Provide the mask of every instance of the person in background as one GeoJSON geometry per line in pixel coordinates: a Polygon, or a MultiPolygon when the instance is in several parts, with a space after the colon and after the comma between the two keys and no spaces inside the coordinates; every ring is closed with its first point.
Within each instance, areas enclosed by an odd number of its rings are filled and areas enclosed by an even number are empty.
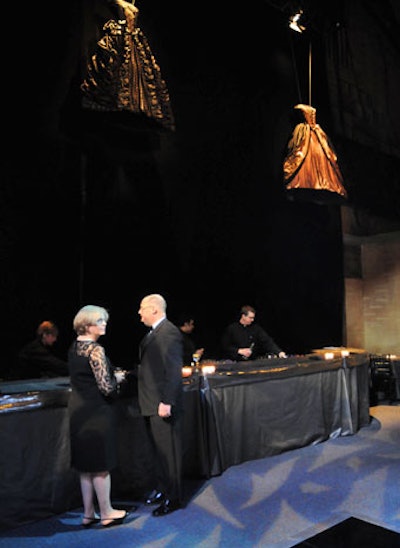
{"type": "Polygon", "coordinates": [[[143,297],[138,311],[142,323],[152,330],[142,339],[139,347],[138,386],[138,400],[140,411],[144,419],[154,453],[156,476],[154,488],[145,501],[146,505],[160,504],[152,513],[153,517],[164,516],[182,507],[182,433],[183,411],[183,388],[182,379],[183,347],[182,336],[177,326],[167,319],[166,313],[167,303],[161,294],[151,294],[143,297]]]}
{"type": "Polygon", "coordinates": [[[239,320],[229,325],[224,331],[221,342],[222,354],[224,358],[236,361],[255,359],[263,356],[267,354],[274,354],[280,357],[287,357],[287,355],[276,343],[268,333],[260,326],[255,323],[256,311],[254,307],[246,305],[241,308],[239,320]]]}
{"type": "Polygon", "coordinates": [[[177,324],[182,334],[183,338],[183,365],[191,365],[195,361],[193,357],[195,355],[198,362],[202,357],[204,352],[204,348],[198,348],[193,338],[192,334],[194,330],[195,326],[195,321],[192,315],[188,314],[181,314],[177,324]]]}
{"type": "Polygon", "coordinates": [[[79,471],[84,513],[81,526],[88,527],[98,523],[105,527],[121,524],[127,515],[126,511],[113,508],[111,501],[111,482],[110,471],[117,466],[117,426],[114,406],[118,393],[117,386],[124,378],[124,372],[116,372],[98,339],[105,334],[109,315],[106,309],[93,305],[86,305],[78,311],[73,321],[73,327],[77,335],[68,352],[68,363],[70,375],[71,389],[68,407],[70,430],[71,466],[79,471]],[[95,495],[96,495],[100,516],[95,512],[95,495]]]}
{"type": "Polygon", "coordinates": [[[13,375],[15,378],[22,379],[47,378],[63,376],[68,376],[68,370],[67,362],[56,356],[53,352],[52,348],[59,336],[59,328],[51,321],[46,320],[40,323],[37,329],[35,339],[22,347],[17,356],[17,368],[13,375]]]}

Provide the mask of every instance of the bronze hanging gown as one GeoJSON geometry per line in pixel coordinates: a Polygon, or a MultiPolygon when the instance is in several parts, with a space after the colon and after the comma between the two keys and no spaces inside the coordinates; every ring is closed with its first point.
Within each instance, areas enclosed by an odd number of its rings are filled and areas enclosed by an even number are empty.
{"type": "Polygon", "coordinates": [[[115,5],[119,13],[117,18],[108,20],[103,27],[103,34],[96,47],[95,51],[88,62],[85,77],[81,87],[83,95],[82,106],[87,109],[102,111],[127,111],[142,115],[166,129],[175,130],[173,111],[171,107],[169,94],[166,84],[161,75],[160,68],[156,61],[146,37],[140,28],[136,26],[139,10],[134,5],[127,2],[116,0],[115,5]]]}
{"type": "Polygon", "coordinates": [[[327,191],[338,195],[343,198],[347,198],[347,193],[343,185],[343,179],[339,168],[336,154],[327,135],[316,122],[316,109],[310,105],[298,104],[294,108],[300,110],[304,114],[305,122],[297,124],[288,143],[286,156],[284,160],[283,168],[284,180],[287,190],[306,189],[317,191],[327,191]]]}

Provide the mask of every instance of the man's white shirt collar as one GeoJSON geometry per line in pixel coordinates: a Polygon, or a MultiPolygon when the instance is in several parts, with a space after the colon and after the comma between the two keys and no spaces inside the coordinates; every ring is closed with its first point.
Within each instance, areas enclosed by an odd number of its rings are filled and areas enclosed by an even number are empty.
{"type": "Polygon", "coordinates": [[[161,317],[158,321],[153,324],[151,329],[154,330],[165,318],[166,320],[166,316],[161,317]]]}

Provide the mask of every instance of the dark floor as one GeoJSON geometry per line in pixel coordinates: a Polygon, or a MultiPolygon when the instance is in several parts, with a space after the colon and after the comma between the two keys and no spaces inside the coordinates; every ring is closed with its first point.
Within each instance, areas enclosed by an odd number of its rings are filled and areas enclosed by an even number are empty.
{"type": "Polygon", "coordinates": [[[330,528],[295,545],[293,548],[391,548],[400,548],[400,534],[381,527],[352,517],[330,528]]]}

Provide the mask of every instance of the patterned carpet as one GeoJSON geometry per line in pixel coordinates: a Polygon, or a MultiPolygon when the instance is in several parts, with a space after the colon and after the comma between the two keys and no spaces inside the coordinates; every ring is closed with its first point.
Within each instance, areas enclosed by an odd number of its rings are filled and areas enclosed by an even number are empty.
{"type": "Polygon", "coordinates": [[[274,456],[248,462],[229,468],[220,476],[195,484],[187,484],[188,503],[186,507],[162,518],[154,518],[151,514],[152,507],[146,507],[139,501],[116,501],[115,505],[129,510],[139,502],[138,508],[131,513],[123,525],[106,529],[97,526],[84,530],[80,525],[82,509],[78,508],[52,518],[4,532],[0,536],[0,547],[43,548],[50,545],[59,548],[111,547],[122,548],[200,547],[205,548],[233,547],[248,548],[289,548],[293,547],[326,548],[399,548],[400,541],[400,407],[396,405],[378,405],[370,409],[371,423],[352,436],[341,437],[274,456]]]}

